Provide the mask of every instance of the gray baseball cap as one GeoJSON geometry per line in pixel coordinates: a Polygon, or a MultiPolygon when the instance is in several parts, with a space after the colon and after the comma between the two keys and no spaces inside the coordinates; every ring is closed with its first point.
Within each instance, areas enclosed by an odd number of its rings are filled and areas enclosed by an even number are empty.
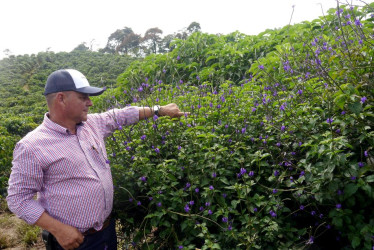
{"type": "Polygon", "coordinates": [[[49,76],[46,83],[45,88],[44,95],[47,95],[53,93],[64,91],[75,91],[81,93],[88,94],[91,96],[96,96],[102,94],[105,90],[105,88],[100,88],[91,86],[85,76],[80,72],[76,70],[72,69],[63,69],[52,72],[49,76]]]}

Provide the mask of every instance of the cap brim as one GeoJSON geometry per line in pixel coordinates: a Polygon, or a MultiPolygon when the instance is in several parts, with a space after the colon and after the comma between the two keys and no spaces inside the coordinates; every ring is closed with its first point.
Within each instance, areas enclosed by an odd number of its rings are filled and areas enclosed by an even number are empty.
{"type": "Polygon", "coordinates": [[[107,88],[100,88],[89,86],[81,88],[75,90],[75,91],[80,93],[89,94],[91,96],[97,96],[103,93],[106,89],[107,88]]]}

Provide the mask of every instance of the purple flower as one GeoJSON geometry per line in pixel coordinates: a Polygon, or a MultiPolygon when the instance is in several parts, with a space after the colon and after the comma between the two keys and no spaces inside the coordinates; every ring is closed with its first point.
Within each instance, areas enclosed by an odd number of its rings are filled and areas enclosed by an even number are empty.
{"type": "Polygon", "coordinates": [[[356,180],[357,177],[356,176],[352,176],[351,179],[352,180],[356,180]]]}
{"type": "Polygon", "coordinates": [[[331,118],[329,118],[325,121],[330,124],[333,122],[333,119],[331,118]]]}
{"type": "Polygon", "coordinates": [[[181,150],[181,146],[178,146],[178,150],[181,150]]]}
{"type": "Polygon", "coordinates": [[[226,198],[228,196],[226,195],[228,194],[224,193],[222,194],[223,198],[226,198]]]}
{"type": "Polygon", "coordinates": [[[210,202],[206,202],[205,205],[207,207],[211,205],[211,203],[210,202]]]}
{"type": "Polygon", "coordinates": [[[200,78],[199,75],[198,77],[197,75],[196,78],[199,82],[200,78]]]}
{"type": "Polygon", "coordinates": [[[254,208],[253,211],[253,212],[257,212],[258,210],[258,208],[254,208]]]}
{"type": "Polygon", "coordinates": [[[209,187],[210,190],[214,190],[214,188],[211,184],[209,187]]]}
{"type": "Polygon", "coordinates": [[[269,212],[272,217],[276,217],[278,215],[272,210],[269,212]]]}
{"type": "Polygon", "coordinates": [[[359,19],[355,19],[355,25],[358,26],[362,26],[362,24],[359,19]]]}
{"type": "Polygon", "coordinates": [[[177,248],[182,249],[183,249],[183,246],[181,245],[177,248]]]}
{"type": "Polygon", "coordinates": [[[156,153],[160,153],[160,149],[158,148],[156,148],[155,151],[156,153]]]}
{"type": "Polygon", "coordinates": [[[186,206],[184,208],[185,212],[189,213],[190,209],[190,208],[187,203],[186,206]]]}
{"type": "Polygon", "coordinates": [[[364,151],[364,156],[367,157],[368,157],[368,151],[364,151]]]}
{"type": "Polygon", "coordinates": [[[216,172],[213,172],[212,174],[212,178],[216,178],[217,175],[216,172]]]}
{"type": "Polygon", "coordinates": [[[336,208],[339,209],[343,208],[342,207],[342,205],[340,204],[336,204],[336,208]]]}
{"type": "Polygon", "coordinates": [[[300,205],[300,210],[304,210],[305,207],[302,205],[300,205]]]}
{"type": "Polygon", "coordinates": [[[299,177],[299,178],[305,175],[305,171],[301,171],[299,177]]]}
{"type": "Polygon", "coordinates": [[[358,165],[360,168],[364,167],[365,163],[364,165],[364,162],[359,162],[358,165]]]}
{"type": "Polygon", "coordinates": [[[156,115],[155,116],[154,114],[153,119],[155,122],[158,118],[158,116],[156,115]]]}
{"type": "Polygon", "coordinates": [[[253,177],[254,175],[254,171],[249,171],[248,176],[253,177]]]}
{"type": "Polygon", "coordinates": [[[145,176],[141,176],[143,177],[140,177],[140,180],[144,182],[146,182],[146,180],[147,180],[145,176]]]}
{"type": "Polygon", "coordinates": [[[213,212],[210,210],[208,210],[208,214],[211,215],[213,212]]]}
{"type": "Polygon", "coordinates": [[[341,115],[345,115],[346,113],[347,112],[343,111],[342,110],[341,115]]]}
{"type": "Polygon", "coordinates": [[[138,200],[137,205],[140,206],[141,204],[140,200],[139,202],[138,200]]]}
{"type": "Polygon", "coordinates": [[[304,92],[302,90],[298,90],[297,93],[298,94],[300,95],[304,92]]]}
{"type": "Polygon", "coordinates": [[[242,127],[241,133],[244,134],[245,134],[246,130],[245,126],[243,129],[242,127]]]}
{"type": "Polygon", "coordinates": [[[314,242],[314,238],[315,237],[311,236],[306,244],[313,244],[314,242]]]}
{"type": "Polygon", "coordinates": [[[198,193],[199,193],[199,188],[195,188],[195,192],[198,193]]]}
{"type": "Polygon", "coordinates": [[[284,103],[280,106],[280,110],[284,111],[285,109],[286,103],[284,103]]]}
{"type": "Polygon", "coordinates": [[[283,124],[281,127],[281,131],[285,131],[286,128],[283,124]]]}
{"type": "Polygon", "coordinates": [[[225,97],[222,95],[220,99],[221,99],[222,102],[225,102],[225,97]]]}
{"type": "Polygon", "coordinates": [[[142,135],[141,137],[141,141],[142,139],[143,141],[146,139],[146,135],[142,135]]]}
{"type": "Polygon", "coordinates": [[[228,218],[227,217],[223,217],[222,220],[222,222],[227,223],[228,222],[228,218]]]}
{"type": "Polygon", "coordinates": [[[159,201],[157,204],[158,207],[161,207],[162,205],[161,201],[160,203],[159,201]]]}
{"type": "Polygon", "coordinates": [[[186,184],[186,188],[189,188],[191,185],[188,181],[186,184]]]}
{"type": "Polygon", "coordinates": [[[244,168],[241,168],[240,170],[240,174],[243,175],[248,171],[244,168]]]}
{"type": "Polygon", "coordinates": [[[256,108],[254,106],[252,109],[252,112],[256,111],[256,108]]]}
{"type": "Polygon", "coordinates": [[[367,101],[367,97],[362,97],[361,100],[362,105],[363,104],[367,101]]]}
{"type": "Polygon", "coordinates": [[[264,68],[264,66],[262,65],[257,66],[259,67],[259,69],[263,70],[264,68]]]}
{"type": "Polygon", "coordinates": [[[275,146],[280,147],[281,145],[281,143],[279,142],[275,144],[277,145],[275,146]]]}
{"type": "Polygon", "coordinates": [[[191,206],[194,205],[194,201],[193,200],[189,202],[189,206],[190,204],[191,206]]]}
{"type": "Polygon", "coordinates": [[[315,211],[311,211],[311,215],[314,216],[316,215],[316,212],[315,211]]]}
{"type": "Polygon", "coordinates": [[[180,56],[178,54],[177,59],[178,60],[180,60],[180,56]]]}
{"type": "Polygon", "coordinates": [[[142,92],[143,90],[142,86],[141,88],[140,86],[138,89],[138,92],[142,92]]]}
{"type": "Polygon", "coordinates": [[[272,191],[274,194],[278,192],[278,190],[277,189],[273,189],[273,191],[272,191]]]}
{"type": "Polygon", "coordinates": [[[274,176],[278,176],[279,175],[279,171],[277,170],[274,171],[274,176]]]}

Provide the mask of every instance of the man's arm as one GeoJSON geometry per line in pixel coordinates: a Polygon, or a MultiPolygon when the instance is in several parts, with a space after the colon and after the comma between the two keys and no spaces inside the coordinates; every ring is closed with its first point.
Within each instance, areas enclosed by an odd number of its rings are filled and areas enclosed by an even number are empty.
{"type": "Polygon", "coordinates": [[[64,224],[57,220],[52,217],[45,212],[41,215],[41,217],[36,221],[35,225],[36,225],[50,232],[56,239],[61,246],[65,249],[71,249],[78,248],[81,243],[83,243],[84,238],[81,232],[80,232],[75,228],[71,226],[64,224]]]}
{"type": "MultiPolygon", "coordinates": [[[[159,116],[168,116],[172,118],[177,118],[189,113],[181,112],[176,104],[172,103],[164,106],[160,106],[159,112],[159,116]]],[[[150,118],[150,117],[154,116],[154,112],[152,108],[146,107],[138,107],[139,111],[139,120],[142,120],[146,118],[150,118]]]]}

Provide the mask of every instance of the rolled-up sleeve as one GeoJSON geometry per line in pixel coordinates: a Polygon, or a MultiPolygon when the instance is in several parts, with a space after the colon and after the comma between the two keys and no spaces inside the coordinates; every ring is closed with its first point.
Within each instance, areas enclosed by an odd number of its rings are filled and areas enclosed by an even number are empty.
{"type": "Polygon", "coordinates": [[[117,129],[121,126],[125,126],[133,124],[139,122],[139,108],[135,106],[130,106],[132,107],[128,107],[121,109],[113,109],[103,113],[97,114],[91,114],[91,118],[96,120],[97,123],[102,135],[105,137],[107,137],[113,133],[117,129]]]}
{"type": "Polygon", "coordinates": [[[24,220],[29,224],[35,224],[45,210],[34,198],[38,191],[40,191],[43,185],[43,171],[39,162],[31,150],[21,143],[18,143],[15,148],[13,155],[13,165],[9,181],[7,201],[9,209],[19,217],[24,220]]]}

